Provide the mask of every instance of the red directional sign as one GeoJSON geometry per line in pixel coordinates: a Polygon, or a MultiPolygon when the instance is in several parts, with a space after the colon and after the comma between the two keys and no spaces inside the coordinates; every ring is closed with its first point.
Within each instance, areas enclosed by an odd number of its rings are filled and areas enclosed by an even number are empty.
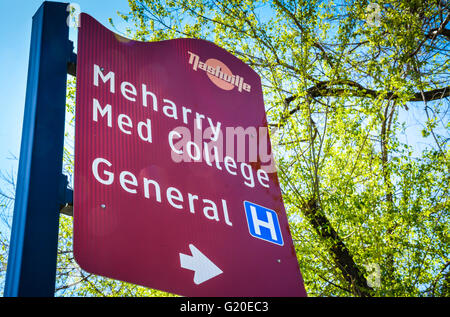
{"type": "Polygon", "coordinates": [[[228,52],[208,41],[184,39],[147,43],[129,40],[110,32],[90,16],[82,13],[78,40],[74,203],[74,252],[77,263],[88,272],[187,296],[306,296],[291,236],[270,146],[260,78],[252,69],[228,52]]]}

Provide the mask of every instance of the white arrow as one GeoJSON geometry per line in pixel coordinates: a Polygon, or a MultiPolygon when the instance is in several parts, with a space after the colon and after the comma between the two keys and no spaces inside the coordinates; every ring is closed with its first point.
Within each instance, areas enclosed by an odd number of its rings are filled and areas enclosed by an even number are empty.
{"type": "Polygon", "coordinates": [[[188,244],[192,255],[188,255],[179,253],[180,257],[180,261],[181,267],[190,270],[194,271],[194,283],[198,285],[224,272],[220,269],[209,259],[192,244],[188,244]]]}

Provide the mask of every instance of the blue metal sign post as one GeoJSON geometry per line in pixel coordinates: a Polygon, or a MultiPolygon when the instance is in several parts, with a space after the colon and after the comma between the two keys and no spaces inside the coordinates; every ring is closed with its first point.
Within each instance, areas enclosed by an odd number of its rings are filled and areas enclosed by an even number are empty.
{"type": "Polygon", "coordinates": [[[4,295],[8,297],[23,296],[39,296],[49,297],[54,296],[56,271],[59,219],[61,205],[65,204],[67,180],[62,174],[62,168],[65,116],[67,64],[73,61],[72,43],[68,40],[67,3],[44,2],[34,15],[33,20],[23,127],[13,220],[4,295]]]}

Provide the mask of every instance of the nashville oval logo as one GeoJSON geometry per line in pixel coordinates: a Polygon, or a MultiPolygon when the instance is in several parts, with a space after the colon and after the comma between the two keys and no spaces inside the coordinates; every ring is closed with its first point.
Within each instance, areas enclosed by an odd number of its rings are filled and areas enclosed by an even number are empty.
{"type": "Polygon", "coordinates": [[[224,63],[219,60],[211,58],[205,61],[201,61],[199,56],[189,51],[188,50],[189,58],[189,64],[192,65],[192,68],[195,72],[199,69],[205,71],[209,79],[218,87],[224,90],[232,90],[236,86],[239,92],[245,91],[250,92],[252,87],[247,83],[245,81],[243,77],[238,75],[234,75],[228,67],[224,63]]]}

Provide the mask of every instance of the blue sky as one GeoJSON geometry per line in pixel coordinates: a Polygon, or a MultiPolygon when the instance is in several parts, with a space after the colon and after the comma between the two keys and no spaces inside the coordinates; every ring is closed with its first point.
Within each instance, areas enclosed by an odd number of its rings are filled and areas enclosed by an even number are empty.
{"type": "MultiPolygon", "coordinates": [[[[10,160],[11,154],[19,157],[26,86],[32,19],[36,11],[44,1],[40,0],[0,0],[0,108],[0,172],[17,172],[18,160],[10,160]]],[[[110,28],[108,19],[112,17],[117,28],[121,30],[121,20],[117,15],[117,11],[128,12],[128,0],[78,0],[73,2],[78,3],[82,12],[86,12],[94,17],[104,25],[110,28]]],[[[71,29],[70,36],[71,40],[76,40],[76,32],[71,29]]]]}

